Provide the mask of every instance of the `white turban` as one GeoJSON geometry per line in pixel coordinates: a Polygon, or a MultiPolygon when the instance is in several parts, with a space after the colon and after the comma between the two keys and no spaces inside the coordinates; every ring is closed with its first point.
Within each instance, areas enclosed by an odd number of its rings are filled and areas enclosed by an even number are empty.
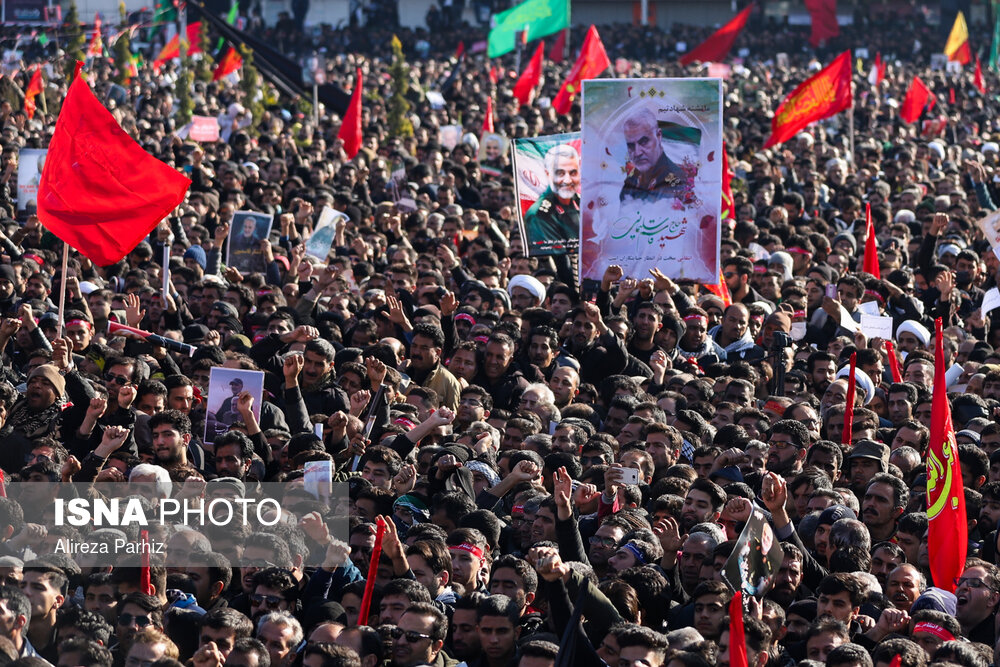
{"type": "Polygon", "coordinates": [[[511,279],[508,284],[507,291],[512,297],[514,288],[519,287],[523,288],[530,292],[537,298],[540,304],[545,301],[546,291],[545,286],[537,279],[532,276],[521,274],[511,279]]]}
{"type": "Polygon", "coordinates": [[[928,329],[917,321],[912,320],[908,320],[900,324],[896,331],[897,340],[902,332],[909,332],[919,339],[924,347],[929,346],[931,335],[928,329]]]}

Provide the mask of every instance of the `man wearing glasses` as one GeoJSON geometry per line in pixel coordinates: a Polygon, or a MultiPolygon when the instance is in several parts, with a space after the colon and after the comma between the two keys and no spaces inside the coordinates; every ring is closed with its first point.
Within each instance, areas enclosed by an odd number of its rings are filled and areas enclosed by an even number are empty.
{"type": "Polygon", "coordinates": [[[417,665],[432,665],[436,667],[452,667],[457,663],[441,651],[447,631],[447,620],[444,614],[431,603],[415,603],[410,605],[400,618],[398,625],[392,629],[392,652],[391,663],[393,667],[413,667],[417,665]]]}
{"type": "Polygon", "coordinates": [[[985,643],[993,647],[995,641],[994,618],[1000,598],[1000,570],[995,565],[979,559],[968,559],[962,576],[956,579],[957,610],[955,615],[962,627],[962,634],[971,641],[985,643]]]}
{"type": "Polygon", "coordinates": [[[255,624],[268,612],[285,611],[294,612],[298,595],[298,583],[287,571],[276,567],[272,567],[256,573],[253,578],[253,591],[250,596],[251,617],[255,624]]]}
{"type": "Polygon", "coordinates": [[[115,649],[116,654],[127,656],[137,632],[149,626],[162,631],[162,617],[161,602],[157,597],[139,593],[131,593],[124,598],[120,604],[116,625],[116,635],[118,643],[115,649]]]}

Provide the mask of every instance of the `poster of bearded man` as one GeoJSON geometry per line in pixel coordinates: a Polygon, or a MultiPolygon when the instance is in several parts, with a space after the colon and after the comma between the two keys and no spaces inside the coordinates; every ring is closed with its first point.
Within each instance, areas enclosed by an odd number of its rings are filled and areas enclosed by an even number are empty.
{"type": "Polygon", "coordinates": [[[720,79],[597,79],[583,82],[580,279],[600,280],[608,265],[621,265],[627,277],[647,277],[655,267],[671,278],[714,283],[718,281],[722,174],[722,91],[720,79]]]}

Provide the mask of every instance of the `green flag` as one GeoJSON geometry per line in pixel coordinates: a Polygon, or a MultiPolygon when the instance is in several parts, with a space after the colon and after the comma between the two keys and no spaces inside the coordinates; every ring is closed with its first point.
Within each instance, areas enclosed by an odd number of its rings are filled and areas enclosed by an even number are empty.
{"type": "MultiPolygon", "coordinates": [[[[225,19],[228,25],[234,25],[239,15],[239,3],[234,1],[225,19]]],[[[225,39],[220,37],[216,47],[216,51],[220,51],[224,45],[225,39]]]]}
{"type": "Polygon", "coordinates": [[[511,9],[493,16],[492,27],[488,39],[488,58],[497,57],[513,51],[516,47],[517,32],[527,30],[527,41],[551,35],[569,26],[570,12],[570,0],[527,0],[511,9]]]}
{"type": "Polygon", "coordinates": [[[170,0],[156,0],[153,12],[151,36],[156,34],[159,31],[163,24],[176,22],[177,18],[177,14],[176,9],[170,0]]]}

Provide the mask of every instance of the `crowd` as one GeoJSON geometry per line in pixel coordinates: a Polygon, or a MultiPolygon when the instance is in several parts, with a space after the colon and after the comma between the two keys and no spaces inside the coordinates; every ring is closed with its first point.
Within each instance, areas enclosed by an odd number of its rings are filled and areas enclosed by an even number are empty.
{"type": "MultiPolygon", "coordinates": [[[[30,213],[15,210],[18,151],[48,146],[65,83],[58,60],[46,80],[47,110],[30,119],[10,99],[0,105],[0,315],[0,486],[0,661],[31,667],[218,667],[408,667],[729,666],[731,589],[721,573],[749,516],[760,511],[781,543],[782,561],[769,591],[746,601],[743,623],[749,665],[869,666],[994,665],[1000,588],[1000,324],[980,309],[1000,263],[977,223],[1000,203],[997,78],[987,71],[988,96],[976,92],[970,67],[957,74],[929,66],[937,33],[916,17],[875,26],[861,19],[822,54],[862,44],[889,62],[886,80],[874,86],[857,73],[854,155],[844,114],[809,128],[786,145],[762,149],[780,99],[817,68],[803,29],[755,22],[736,45],[749,50],[725,83],[725,134],[733,172],[734,214],[722,224],[721,267],[732,305],[702,286],[608,266],[600,283],[580,288],[567,278],[566,262],[524,255],[507,156],[494,177],[475,160],[487,97],[496,99],[497,130],[516,138],[577,130],[580,110],[558,116],[549,104],[571,62],[548,64],[539,100],[521,109],[511,94],[513,55],[497,61],[496,83],[482,54],[451,58],[455,44],[476,31],[401,32],[409,65],[411,137],[390,131],[391,63],[384,27],[322,32],[309,38],[330,47],[329,79],[350,87],[356,65],[365,69],[364,146],[352,160],[344,152],[337,113],[310,114],[262,86],[258,98],[226,81],[194,84],[195,113],[221,118],[225,140],[201,145],[178,137],[176,64],[143,69],[112,96],[113,62],[98,57],[88,67],[89,82],[136,141],[193,180],[185,202],[116,266],[100,267],[74,251],[62,276],[60,242],[30,213]],[[172,499],[258,498],[277,487],[281,513],[243,526],[162,529],[165,555],[111,559],[65,553],[68,544],[137,538],[137,527],[55,522],[67,496],[110,499],[114,487],[152,513],[172,499]],[[930,438],[936,318],[942,318],[946,366],[959,365],[949,389],[968,518],[968,563],[956,582],[932,581],[928,559],[925,456],[930,438]],[[272,213],[273,233],[259,244],[263,271],[246,273],[225,264],[235,211],[272,213]],[[234,381],[225,409],[206,410],[213,368],[265,372],[262,402],[234,381]],[[919,74],[937,97],[925,123],[903,124],[897,112],[913,74],[919,74]],[[323,261],[303,250],[325,206],[347,216],[323,261]],[[892,317],[895,351],[858,331],[862,311],[892,317]],[[109,330],[109,323],[125,324],[195,346],[191,356],[109,330]],[[326,460],[333,471],[334,498],[317,501],[304,470],[326,460]],[[882,279],[861,271],[870,203],[882,279]],[[858,368],[850,443],[842,443],[851,354],[858,368]],[[468,132],[453,149],[442,146],[436,129],[456,122],[468,132]]],[[[618,25],[600,29],[620,76],[676,76],[696,73],[676,65],[677,43],[696,44],[707,31],[679,25],[669,32],[618,25]]],[[[56,57],[57,45],[36,49],[41,59],[56,57]]]]}

